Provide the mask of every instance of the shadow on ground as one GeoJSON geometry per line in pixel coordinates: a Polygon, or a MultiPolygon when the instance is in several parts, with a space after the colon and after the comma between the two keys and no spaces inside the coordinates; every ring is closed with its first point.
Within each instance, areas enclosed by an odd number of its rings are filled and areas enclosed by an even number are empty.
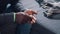
{"type": "Polygon", "coordinates": [[[47,29],[40,25],[36,23],[32,25],[31,33],[29,34],[55,34],[55,33],[47,29]]]}

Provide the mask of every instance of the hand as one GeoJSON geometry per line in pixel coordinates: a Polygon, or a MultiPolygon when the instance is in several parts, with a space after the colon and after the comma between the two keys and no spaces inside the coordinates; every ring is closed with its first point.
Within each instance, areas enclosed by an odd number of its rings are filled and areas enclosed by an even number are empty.
{"type": "Polygon", "coordinates": [[[37,11],[35,11],[31,9],[28,9],[24,11],[26,14],[31,15],[35,15],[33,14],[37,15],[37,11]]]}
{"type": "Polygon", "coordinates": [[[32,19],[30,23],[32,24],[36,22],[36,17],[35,19],[34,15],[37,15],[37,11],[30,9],[28,9],[23,12],[25,13],[31,17],[32,19]]]}
{"type": "Polygon", "coordinates": [[[16,22],[20,24],[25,23],[31,23],[31,24],[35,23],[36,19],[34,16],[34,14],[37,14],[37,12],[35,12],[32,10],[27,10],[24,12],[20,12],[16,13],[16,22]]]}
{"type": "Polygon", "coordinates": [[[31,21],[33,19],[28,15],[27,15],[23,12],[20,12],[16,13],[16,22],[19,24],[27,23],[31,21]]]}

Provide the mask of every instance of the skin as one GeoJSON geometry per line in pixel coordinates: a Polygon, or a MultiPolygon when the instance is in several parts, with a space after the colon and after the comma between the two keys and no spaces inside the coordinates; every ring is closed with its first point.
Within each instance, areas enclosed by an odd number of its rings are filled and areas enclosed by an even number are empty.
{"type": "Polygon", "coordinates": [[[32,24],[36,22],[36,17],[35,19],[34,15],[37,15],[37,11],[31,10],[32,9],[28,9],[24,12],[28,15],[30,15],[30,17],[32,17],[31,25],[32,24]]]}
{"type": "Polygon", "coordinates": [[[27,10],[23,12],[18,12],[16,15],[16,21],[21,24],[22,23],[27,23],[34,24],[36,21],[36,17],[35,19],[34,13],[36,16],[37,12],[35,11],[30,9],[28,10],[27,10]]]}

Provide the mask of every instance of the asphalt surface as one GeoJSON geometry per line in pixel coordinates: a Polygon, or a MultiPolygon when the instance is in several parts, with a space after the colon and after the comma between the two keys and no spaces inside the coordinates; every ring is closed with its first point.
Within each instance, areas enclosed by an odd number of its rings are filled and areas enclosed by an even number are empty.
{"type": "Polygon", "coordinates": [[[43,12],[45,11],[43,8],[39,7],[38,3],[34,0],[21,0],[22,4],[23,4],[24,8],[36,10],[38,11],[38,14],[36,15],[37,19],[37,24],[38,22],[37,26],[35,23],[32,27],[32,29],[36,29],[34,31],[36,32],[32,34],[60,34],[60,16],[58,15],[54,16],[54,18],[58,17],[58,19],[49,19],[45,17],[44,16],[43,12]],[[40,25],[40,26],[39,27],[39,25],[40,25]],[[37,32],[37,30],[38,30],[38,31],[37,32]]]}

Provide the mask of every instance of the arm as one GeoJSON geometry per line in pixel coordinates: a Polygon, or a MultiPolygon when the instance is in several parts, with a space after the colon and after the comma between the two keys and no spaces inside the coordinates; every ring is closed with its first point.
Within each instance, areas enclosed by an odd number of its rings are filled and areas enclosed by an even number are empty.
{"type": "Polygon", "coordinates": [[[0,25],[3,25],[7,23],[11,23],[14,22],[14,13],[7,13],[3,14],[0,14],[0,25]]]}
{"type": "Polygon", "coordinates": [[[23,14],[24,12],[23,13],[19,12],[14,14],[14,13],[5,13],[5,14],[0,14],[0,26],[5,25],[5,24],[12,24],[12,23],[15,24],[15,21],[18,24],[26,23],[31,21],[33,17],[29,16],[29,15],[23,14]],[[14,20],[16,20],[14,21],[14,20]],[[14,16],[15,15],[15,16],[14,16]],[[14,18],[15,18],[15,19],[14,18]]]}

